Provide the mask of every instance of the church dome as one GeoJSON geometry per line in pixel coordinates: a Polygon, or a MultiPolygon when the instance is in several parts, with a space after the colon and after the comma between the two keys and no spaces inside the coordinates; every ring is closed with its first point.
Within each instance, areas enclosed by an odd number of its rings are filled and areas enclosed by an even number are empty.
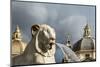
{"type": "Polygon", "coordinates": [[[18,25],[16,29],[17,30],[13,33],[12,40],[12,55],[13,57],[18,55],[22,54],[25,49],[26,45],[27,44],[23,42],[21,37],[21,33],[18,25]]]}
{"type": "Polygon", "coordinates": [[[24,43],[18,40],[13,40],[12,43],[12,53],[15,54],[21,54],[23,52],[24,48],[23,49],[24,43]]]}
{"type": "Polygon", "coordinates": [[[92,36],[91,38],[91,31],[89,25],[87,24],[84,29],[84,31],[83,38],[82,38],[76,42],[73,46],[73,51],[76,51],[74,52],[78,51],[82,51],[89,50],[87,51],[95,50],[95,40],[92,36]]]}
{"type": "Polygon", "coordinates": [[[75,43],[73,47],[73,51],[74,51],[77,52],[75,51],[88,50],[94,50],[95,48],[95,39],[91,38],[81,38],[80,40],[75,43]]]}

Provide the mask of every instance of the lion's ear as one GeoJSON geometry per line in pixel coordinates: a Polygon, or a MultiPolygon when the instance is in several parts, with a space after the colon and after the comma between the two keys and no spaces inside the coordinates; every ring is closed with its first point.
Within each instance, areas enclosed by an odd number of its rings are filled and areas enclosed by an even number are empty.
{"type": "Polygon", "coordinates": [[[33,25],[31,28],[32,36],[33,36],[39,31],[40,27],[39,25],[33,25]]]}

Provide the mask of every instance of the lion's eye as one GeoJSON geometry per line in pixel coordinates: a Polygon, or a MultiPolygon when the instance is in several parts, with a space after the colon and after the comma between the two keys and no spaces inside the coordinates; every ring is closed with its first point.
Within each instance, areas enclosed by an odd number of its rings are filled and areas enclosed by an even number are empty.
{"type": "Polygon", "coordinates": [[[55,38],[50,38],[50,40],[55,40],[55,38]]]}
{"type": "Polygon", "coordinates": [[[53,45],[55,43],[51,43],[48,45],[53,45]]]}

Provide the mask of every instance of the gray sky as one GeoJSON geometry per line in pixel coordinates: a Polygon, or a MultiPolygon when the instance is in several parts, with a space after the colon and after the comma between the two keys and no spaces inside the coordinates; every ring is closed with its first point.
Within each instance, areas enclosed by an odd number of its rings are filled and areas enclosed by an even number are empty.
{"type": "Polygon", "coordinates": [[[18,26],[19,24],[22,33],[23,39],[24,41],[28,43],[30,41],[31,37],[31,26],[34,24],[43,24],[43,23],[47,24],[51,26],[55,29],[57,36],[57,42],[64,43],[66,39],[67,34],[70,34],[70,39],[72,43],[73,44],[83,36],[83,30],[84,26],[88,23],[91,27],[92,32],[92,36],[95,37],[95,7],[93,6],[84,6],[74,5],[62,4],[44,3],[28,2],[18,2],[12,1],[11,13],[12,15],[12,32],[14,32],[17,24],[18,26]]]}

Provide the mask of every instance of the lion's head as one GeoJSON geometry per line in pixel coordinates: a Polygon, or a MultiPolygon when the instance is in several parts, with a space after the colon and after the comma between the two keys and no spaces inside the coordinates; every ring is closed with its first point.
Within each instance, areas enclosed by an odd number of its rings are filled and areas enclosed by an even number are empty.
{"type": "Polygon", "coordinates": [[[45,56],[51,56],[55,54],[55,48],[56,50],[55,46],[55,42],[56,38],[55,30],[51,27],[50,26],[45,24],[40,24],[42,25],[33,25],[31,29],[32,33],[32,37],[35,37],[35,48],[37,52],[45,56]]]}

